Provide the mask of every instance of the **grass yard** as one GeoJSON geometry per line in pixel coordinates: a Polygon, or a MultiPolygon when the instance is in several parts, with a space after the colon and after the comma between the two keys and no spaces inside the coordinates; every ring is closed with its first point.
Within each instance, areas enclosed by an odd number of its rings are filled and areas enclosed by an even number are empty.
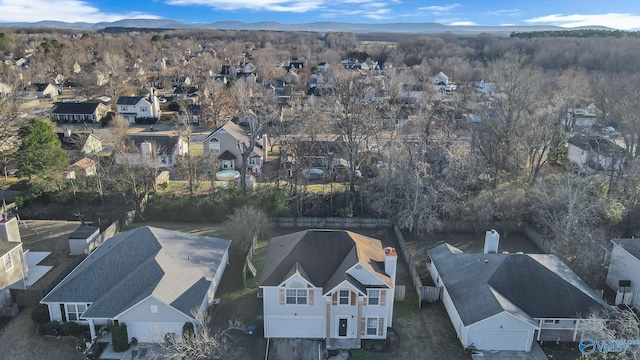
{"type": "MultiPolygon", "coordinates": [[[[443,305],[439,302],[431,304],[424,303],[422,309],[418,309],[417,296],[410,280],[406,264],[399,257],[397,283],[407,285],[405,301],[396,301],[394,312],[394,327],[400,339],[400,348],[390,353],[379,353],[369,352],[361,349],[352,351],[352,359],[428,359],[470,359],[469,355],[465,354],[461,345],[457,339],[443,305]]],[[[257,277],[247,276],[246,288],[242,283],[242,269],[244,260],[237,255],[233,255],[223,277],[218,291],[220,303],[214,311],[214,328],[222,328],[230,321],[238,319],[246,325],[258,325],[257,338],[242,342],[247,352],[247,359],[264,359],[266,347],[265,341],[262,337],[261,322],[256,317],[262,313],[262,300],[256,296],[259,292],[258,281],[266,254],[267,242],[258,242],[252,261],[258,271],[257,277]]],[[[136,226],[147,225],[195,234],[225,238],[225,234],[220,224],[206,223],[171,223],[149,222],[133,224],[136,226]]],[[[387,230],[357,230],[355,231],[381,240],[384,246],[397,246],[394,234],[387,230]]],[[[301,230],[302,229],[275,229],[275,236],[301,230]]]]}

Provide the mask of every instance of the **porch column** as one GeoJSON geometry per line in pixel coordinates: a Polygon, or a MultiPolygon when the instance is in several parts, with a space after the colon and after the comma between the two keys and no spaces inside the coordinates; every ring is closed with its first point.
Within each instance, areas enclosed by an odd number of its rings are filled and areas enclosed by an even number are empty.
{"type": "Polygon", "coordinates": [[[543,319],[541,319],[543,318],[539,319],[539,329],[537,337],[537,341],[540,341],[540,339],[543,323],[543,319]]]}
{"type": "Polygon", "coordinates": [[[326,330],[325,328],[326,336],[326,347],[329,348],[330,344],[330,337],[331,331],[330,333],[331,315],[331,300],[329,299],[326,303],[326,330]]]}
{"type": "Polygon", "coordinates": [[[361,325],[362,327],[361,321],[362,317],[362,313],[364,302],[364,297],[360,297],[358,301],[358,312],[357,310],[358,315],[356,321],[357,327],[357,331],[356,336],[357,334],[356,340],[356,344],[357,348],[361,348],[361,336],[362,332],[361,325]]]}
{"type": "Polygon", "coordinates": [[[575,342],[577,337],[577,333],[579,328],[580,322],[581,319],[576,319],[576,322],[573,335],[573,341],[575,342]]]}
{"type": "Polygon", "coordinates": [[[88,319],[90,332],[91,338],[92,343],[95,337],[96,339],[96,332],[94,322],[92,318],[90,318],[88,319]]]}

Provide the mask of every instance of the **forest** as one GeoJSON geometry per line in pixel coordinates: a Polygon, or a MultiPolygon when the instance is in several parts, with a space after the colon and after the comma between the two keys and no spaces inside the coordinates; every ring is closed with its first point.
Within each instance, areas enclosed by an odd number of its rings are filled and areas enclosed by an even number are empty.
{"type": "MultiPolygon", "coordinates": [[[[207,184],[218,163],[204,154],[190,154],[179,162],[173,175],[189,183],[188,195],[158,195],[148,207],[150,217],[172,212],[187,221],[223,220],[230,210],[246,203],[257,204],[273,215],[314,216],[369,216],[389,218],[407,231],[428,232],[449,221],[524,221],[534,226],[549,239],[551,250],[565,256],[575,272],[593,284],[601,284],[606,273],[599,254],[608,251],[610,239],[639,235],[640,131],[640,42],[635,33],[597,32],[526,33],[503,37],[484,34],[473,36],[438,35],[401,37],[367,34],[257,31],[112,29],[98,32],[34,28],[3,28],[0,33],[1,81],[15,90],[2,95],[0,107],[0,142],[5,169],[25,163],[27,129],[31,126],[24,114],[24,99],[14,94],[34,83],[57,83],[82,98],[144,94],[152,78],[188,76],[194,80],[204,120],[198,126],[212,129],[250,112],[256,117],[248,126],[253,135],[268,134],[274,170],[254,192],[218,190],[207,184]],[[328,180],[329,193],[312,191],[314,183],[300,171],[313,165],[304,160],[310,149],[303,141],[336,142],[345,168],[328,180]],[[588,172],[567,157],[567,150],[573,136],[589,136],[620,148],[610,165],[599,164],[600,150],[588,172]],[[236,77],[221,85],[214,82],[221,69],[251,63],[255,69],[255,83],[236,77]],[[597,108],[591,126],[580,126],[567,114],[593,103],[597,108]],[[442,71],[456,90],[434,89],[433,76],[442,71]],[[299,96],[277,97],[272,89],[281,81],[299,96]],[[293,60],[306,64],[292,76],[284,64],[293,60]],[[340,63],[350,57],[359,64],[357,69],[347,69],[340,63]],[[299,160],[288,167],[280,165],[289,154],[299,160]],[[309,89],[312,77],[324,88],[309,89]],[[97,85],[97,73],[108,80],[97,85]],[[331,66],[321,71],[321,63],[331,66]]],[[[101,175],[73,185],[56,175],[62,167],[57,160],[35,166],[25,179],[24,203],[40,201],[102,203],[111,198],[134,202],[145,192],[158,190],[150,175],[135,169],[122,169],[100,159],[101,175]]],[[[115,145],[124,125],[115,112],[109,125],[115,145]]],[[[176,122],[176,130],[188,136],[195,129],[176,122]]]]}

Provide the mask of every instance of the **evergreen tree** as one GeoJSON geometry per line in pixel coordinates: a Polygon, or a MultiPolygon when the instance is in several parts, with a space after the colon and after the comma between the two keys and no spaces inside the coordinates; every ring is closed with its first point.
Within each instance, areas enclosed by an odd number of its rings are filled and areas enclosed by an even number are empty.
{"type": "Polygon", "coordinates": [[[61,143],[57,135],[54,133],[52,125],[49,121],[35,118],[28,120],[28,123],[19,130],[19,136],[22,141],[17,153],[17,159],[21,175],[29,177],[30,180],[33,175],[43,177],[47,177],[65,168],[68,163],[67,155],[61,147],[61,143]]]}

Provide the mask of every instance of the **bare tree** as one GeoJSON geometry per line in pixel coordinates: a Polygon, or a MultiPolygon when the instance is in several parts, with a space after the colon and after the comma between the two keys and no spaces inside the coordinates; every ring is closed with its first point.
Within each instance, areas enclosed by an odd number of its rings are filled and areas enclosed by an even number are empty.
{"type": "Polygon", "coordinates": [[[237,332],[246,333],[246,326],[238,320],[230,321],[226,328],[216,331],[211,330],[211,317],[196,313],[194,315],[198,323],[197,329],[192,333],[187,332],[178,338],[169,338],[164,343],[160,343],[160,352],[157,357],[172,360],[182,360],[221,359],[238,360],[246,358],[246,354],[238,345],[237,332]]]}
{"type": "Polygon", "coordinates": [[[580,333],[582,340],[581,345],[586,347],[580,349],[590,354],[586,356],[601,359],[640,359],[640,344],[631,342],[640,340],[640,321],[633,309],[626,307],[620,309],[616,312],[589,314],[586,320],[581,320],[581,325],[580,333]],[[610,350],[610,352],[600,352],[598,346],[610,350]]]}

